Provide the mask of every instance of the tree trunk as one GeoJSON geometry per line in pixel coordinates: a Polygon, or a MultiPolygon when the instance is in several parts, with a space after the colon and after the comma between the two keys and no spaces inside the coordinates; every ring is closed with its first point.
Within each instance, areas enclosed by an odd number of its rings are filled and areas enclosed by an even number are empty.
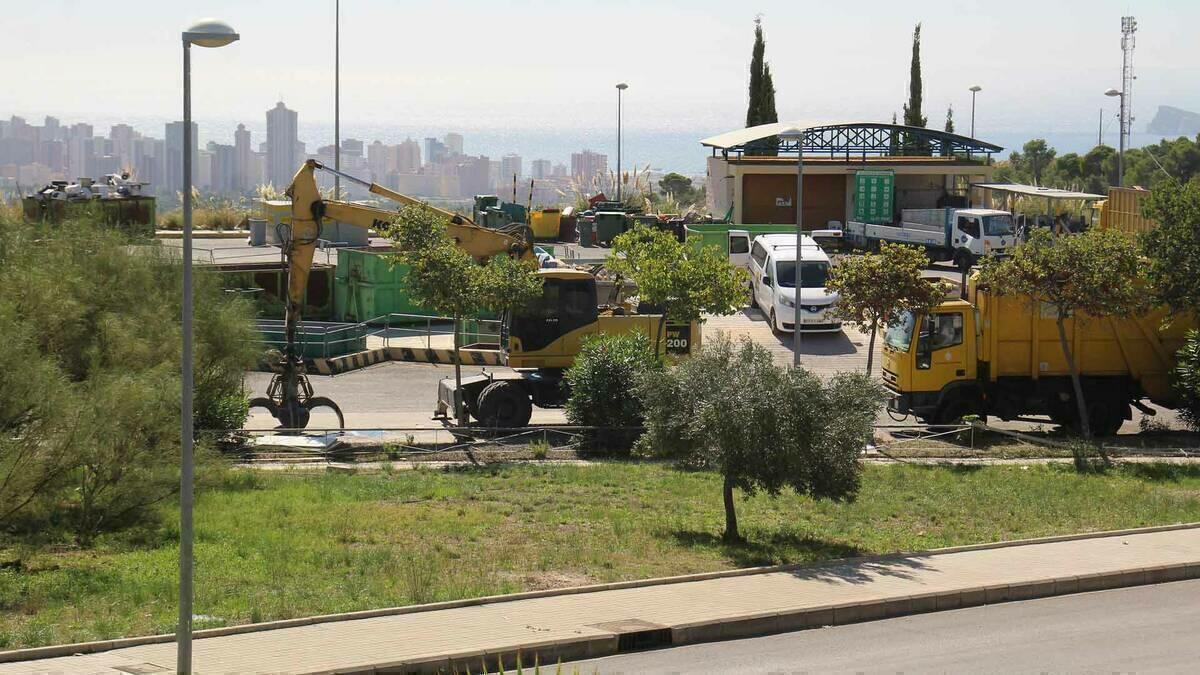
{"type": "Polygon", "coordinates": [[[733,493],[734,485],[732,479],[726,475],[724,480],[723,493],[726,525],[723,537],[724,541],[729,542],[740,542],[742,539],[739,534],[733,493]]]}
{"type": "Polygon", "coordinates": [[[659,357],[659,345],[661,339],[665,339],[666,321],[665,311],[660,317],[657,330],[655,335],[654,348],[655,358],[661,362],[665,361],[665,358],[659,357]]]}
{"type": "Polygon", "coordinates": [[[459,426],[468,426],[467,412],[463,403],[461,384],[460,332],[461,324],[461,315],[457,314],[454,317],[453,350],[454,356],[455,382],[455,415],[459,426]]]}
{"type": "Polygon", "coordinates": [[[874,347],[877,333],[878,323],[878,319],[874,319],[871,325],[866,372],[869,377],[871,375],[872,371],[874,352],[874,347]]]}
{"type": "Polygon", "coordinates": [[[1091,440],[1091,431],[1087,413],[1087,408],[1082,389],[1080,377],[1074,357],[1067,340],[1065,332],[1064,321],[1065,317],[1059,312],[1056,321],[1060,342],[1070,372],[1080,423],[1080,429],[1084,438],[1091,440]]]}

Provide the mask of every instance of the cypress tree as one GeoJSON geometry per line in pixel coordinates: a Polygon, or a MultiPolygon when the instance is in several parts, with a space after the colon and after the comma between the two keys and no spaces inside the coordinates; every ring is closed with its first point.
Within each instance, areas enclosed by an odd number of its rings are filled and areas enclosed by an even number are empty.
{"type": "Polygon", "coordinates": [[[909,94],[908,102],[904,106],[904,122],[905,126],[922,127],[927,126],[927,118],[922,115],[922,80],[920,58],[920,42],[921,24],[917,23],[913,33],[912,52],[910,71],[909,94]]]}
{"type": "MultiPolygon", "coordinates": [[[[897,133],[893,131],[889,143],[889,155],[896,156],[900,154],[900,145],[897,133]]],[[[892,125],[896,125],[898,121],[897,114],[893,111],[892,121],[892,125]]]]}
{"type": "MultiPolygon", "coordinates": [[[[760,124],[779,122],[775,104],[775,90],[769,64],[765,64],[763,72],[760,111],[760,124]]],[[[776,156],[778,151],[778,144],[777,137],[771,137],[764,140],[759,154],[766,156],[776,156]]]]}
{"type": "Polygon", "coordinates": [[[748,97],[748,106],[746,118],[746,127],[756,126],[762,123],[761,116],[765,44],[763,38],[761,26],[761,18],[755,18],[755,40],[752,52],[752,58],[750,66],[750,79],[748,97]]]}
{"type": "Polygon", "coordinates": [[[948,106],[944,130],[950,133],[954,133],[955,129],[953,118],[953,110],[952,105],[948,106]]]}

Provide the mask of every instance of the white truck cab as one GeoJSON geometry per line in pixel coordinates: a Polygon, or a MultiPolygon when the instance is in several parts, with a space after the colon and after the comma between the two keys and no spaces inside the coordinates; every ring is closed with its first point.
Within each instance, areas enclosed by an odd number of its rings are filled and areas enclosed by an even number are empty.
{"type": "Polygon", "coordinates": [[[1013,217],[1009,212],[989,209],[955,208],[934,209],[903,209],[899,223],[873,224],[850,221],[845,228],[845,240],[854,247],[877,251],[880,242],[908,244],[924,248],[932,261],[952,261],[963,270],[969,269],[981,257],[987,255],[1003,255],[1016,243],[1013,217]]]}
{"type": "Polygon", "coordinates": [[[774,332],[794,332],[798,291],[801,308],[801,332],[836,332],[841,330],[841,321],[830,316],[830,310],[838,298],[837,294],[828,292],[825,286],[831,267],[830,259],[823,249],[807,234],[802,238],[800,283],[797,284],[796,264],[797,256],[795,234],[769,234],[756,237],[750,251],[751,293],[751,305],[760,309],[765,314],[774,332]]]}

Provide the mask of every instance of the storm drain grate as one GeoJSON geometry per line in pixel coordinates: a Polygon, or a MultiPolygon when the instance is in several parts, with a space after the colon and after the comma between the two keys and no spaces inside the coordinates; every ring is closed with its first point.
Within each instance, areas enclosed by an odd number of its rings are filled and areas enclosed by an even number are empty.
{"type": "Polygon", "coordinates": [[[636,619],[626,619],[615,621],[592,624],[588,625],[590,627],[616,634],[618,638],[617,652],[635,651],[672,645],[672,635],[669,627],[636,619]]]}

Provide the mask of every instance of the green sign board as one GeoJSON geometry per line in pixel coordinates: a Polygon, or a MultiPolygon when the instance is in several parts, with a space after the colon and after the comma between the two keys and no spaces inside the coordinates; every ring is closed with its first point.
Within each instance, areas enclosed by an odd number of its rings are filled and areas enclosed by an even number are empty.
{"type": "Polygon", "coordinates": [[[859,222],[878,224],[891,222],[893,218],[894,188],[894,173],[890,171],[858,171],[855,175],[855,220],[859,222]]]}

